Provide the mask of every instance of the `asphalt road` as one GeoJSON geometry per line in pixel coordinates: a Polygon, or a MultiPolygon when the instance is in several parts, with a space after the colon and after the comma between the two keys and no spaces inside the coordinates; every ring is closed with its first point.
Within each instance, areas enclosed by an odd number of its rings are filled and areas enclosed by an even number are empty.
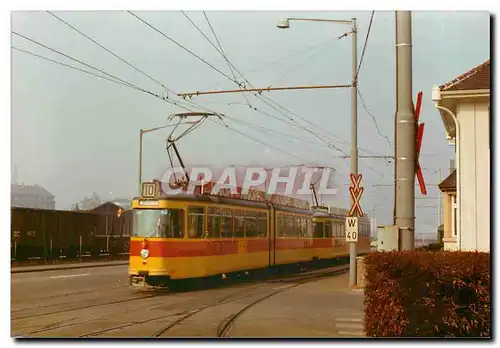
{"type": "Polygon", "coordinates": [[[88,268],[60,270],[39,272],[17,273],[11,275],[12,297],[12,310],[16,310],[18,306],[27,301],[34,301],[38,304],[44,303],[49,298],[54,298],[87,292],[96,291],[102,291],[119,288],[125,288],[127,285],[127,277],[128,267],[124,265],[119,266],[88,268]]]}
{"type": "MultiPolygon", "coordinates": [[[[278,337],[289,336],[297,322],[297,317],[294,313],[294,304],[302,320],[310,321],[333,322],[328,316],[329,311],[322,311],[326,317],[315,316],[314,306],[323,307],[332,300],[328,298],[328,290],[320,302],[302,301],[303,296],[314,298],[314,290],[317,286],[308,286],[308,293],[297,292],[301,285],[293,291],[287,289],[291,284],[254,282],[235,284],[228,284],[220,287],[169,293],[163,290],[146,290],[129,287],[127,279],[127,266],[117,266],[12,274],[11,325],[11,336],[30,337],[178,337],[183,336],[214,337],[225,321],[244,307],[263,297],[276,293],[273,297],[259,303],[258,310],[248,312],[249,316],[242,316],[235,327],[230,330],[238,336],[265,336],[278,337]],[[280,326],[288,325],[289,331],[272,330],[273,325],[268,320],[273,317],[265,314],[267,309],[271,309],[270,314],[282,311],[291,306],[281,318],[280,326]],[[284,297],[285,302],[281,303],[280,299],[288,290],[293,298],[284,297]],[[299,309],[301,301],[305,304],[305,308],[299,309]],[[305,316],[308,311],[313,317],[305,316]]],[[[323,335],[308,329],[299,333],[315,337],[323,335]]],[[[326,289],[331,289],[336,283],[327,285],[326,289]]],[[[320,325],[323,331],[328,328],[320,325]]],[[[307,326],[313,328],[315,324],[307,326]]]]}

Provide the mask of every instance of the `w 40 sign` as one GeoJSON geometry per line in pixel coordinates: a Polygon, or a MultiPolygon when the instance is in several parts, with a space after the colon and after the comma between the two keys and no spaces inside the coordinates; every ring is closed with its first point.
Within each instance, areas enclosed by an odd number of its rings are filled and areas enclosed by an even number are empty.
{"type": "Polygon", "coordinates": [[[346,242],[354,242],[354,243],[358,241],[358,218],[356,217],[347,217],[346,220],[346,224],[345,228],[346,234],[346,242]]]}

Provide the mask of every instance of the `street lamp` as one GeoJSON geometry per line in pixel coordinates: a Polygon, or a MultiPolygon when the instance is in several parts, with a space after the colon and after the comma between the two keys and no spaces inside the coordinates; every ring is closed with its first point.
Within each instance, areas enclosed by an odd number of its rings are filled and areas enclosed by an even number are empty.
{"type": "Polygon", "coordinates": [[[288,29],[290,26],[289,21],[288,19],[284,19],[279,21],[277,27],[281,29],[288,29]]]}
{"type": "MultiPolygon", "coordinates": [[[[310,18],[286,18],[279,21],[277,27],[281,29],[286,29],[290,28],[290,21],[302,21],[325,22],[351,25],[352,29],[351,32],[346,33],[339,37],[340,39],[352,33],[352,73],[351,96],[351,107],[352,111],[351,118],[351,155],[351,174],[358,175],[358,159],[357,130],[357,47],[357,38],[356,17],[349,20],[318,19],[310,18]]],[[[349,284],[353,286],[356,285],[356,243],[349,243],[350,257],[350,271],[349,284]]]]}

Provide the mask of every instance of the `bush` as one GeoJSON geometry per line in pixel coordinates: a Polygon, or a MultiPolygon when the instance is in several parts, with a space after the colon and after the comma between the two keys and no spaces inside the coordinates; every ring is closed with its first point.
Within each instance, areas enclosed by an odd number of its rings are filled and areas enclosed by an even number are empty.
{"type": "Polygon", "coordinates": [[[439,243],[433,243],[414,249],[417,251],[442,251],[443,249],[444,244],[441,242],[437,242],[439,243]]]}
{"type": "Polygon", "coordinates": [[[474,252],[448,252],[411,251],[407,252],[377,252],[369,254],[365,257],[365,333],[371,337],[490,337],[491,328],[490,301],[490,254],[474,252]]]}

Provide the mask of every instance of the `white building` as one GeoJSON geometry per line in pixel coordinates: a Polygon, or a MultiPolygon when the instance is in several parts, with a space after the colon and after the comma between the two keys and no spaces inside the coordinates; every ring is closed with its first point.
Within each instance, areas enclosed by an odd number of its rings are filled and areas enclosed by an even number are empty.
{"type": "Polygon", "coordinates": [[[459,76],[455,79],[433,90],[433,98],[440,113],[445,129],[448,140],[455,145],[456,155],[456,171],[452,172],[439,186],[443,194],[444,235],[443,242],[446,250],[483,251],[490,252],[490,151],[491,147],[490,122],[490,59],[484,63],[459,76]]]}
{"type": "Polygon", "coordinates": [[[11,207],[16,207],[31,208],[42,209],[55,210],[55,196],[53,195],[44,188],[38,185],[23,185],[11,184],[11,207]]]}

